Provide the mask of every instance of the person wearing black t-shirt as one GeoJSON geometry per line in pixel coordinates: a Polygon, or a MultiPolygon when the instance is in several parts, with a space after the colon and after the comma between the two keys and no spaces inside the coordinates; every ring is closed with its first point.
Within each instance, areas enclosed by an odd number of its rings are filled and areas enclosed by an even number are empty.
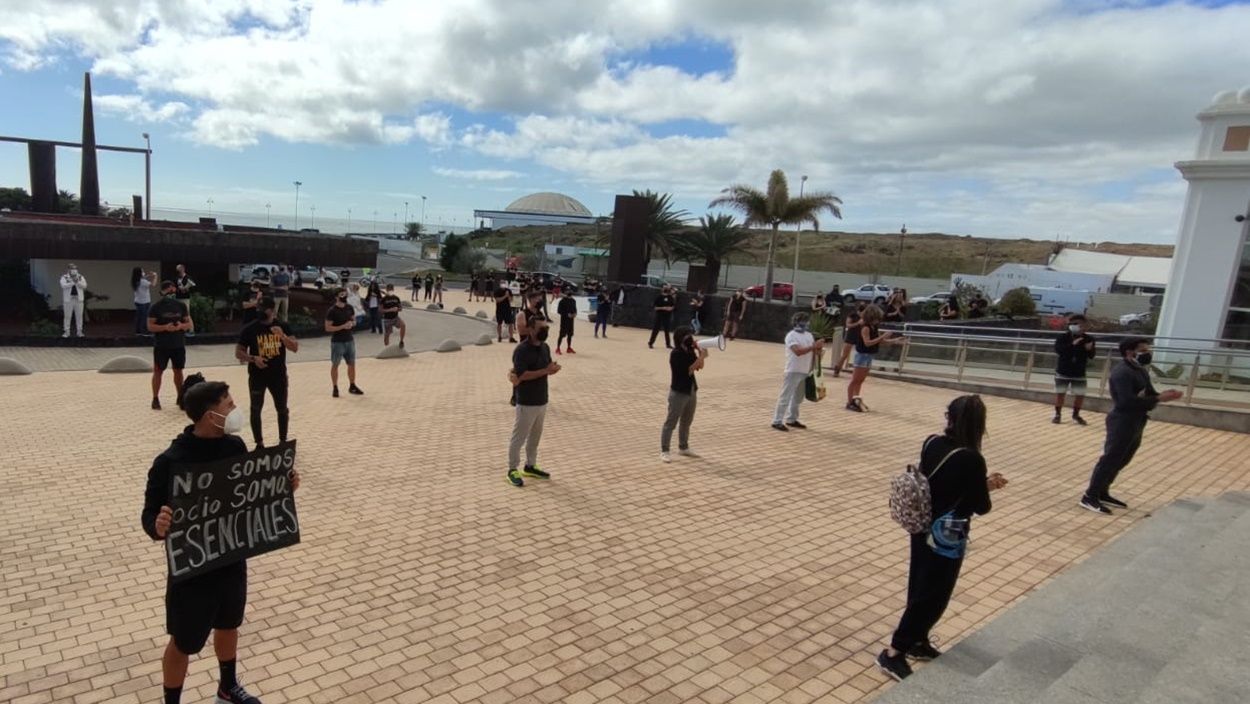
{"type": "Polygon", "coordinates": [[[148,310],[147,330],[153,334],[153,372],[151,385],[153,397],[151,407],[155,410],[161,410],[159,398],[164,371],[172,364],[178,406],[182,408],[183,386],[183,371],[186,361],[185,335],[194,328],[186,304],[176,298],[176,284],[171,281],[163,281],[161,286],[162,298],[148,310]]]}
{"type": "Polygon", "coordinates": [[[705,301],[702,291],[700,290],[693,295],[690,302],[691,312],[691,329],[693,333],[697,335],[701,332],[702,326],[701,316],[705,301]]]}
{"type": "Polygon", "coordinates": [[[748,305],[747,300],[742,289],[737,289],[727,302],[726,307],[724,328],[722,334],[730,340],[735,340],[748,305]]]}
{"type": "Polygon", "coordinates": [[[860,396],[864,382],[869,375],[875,357],[883,343],[892,345],[902,343],[902,338],[890,331],[882,331],[879,327],[882,317],[882,312],[876,305],[868,305],[862,313],[862,322],[855,348],[853,363],[854,367],[851,380],[848,384],[846,409],[855,412],[865,412],[867,409],[860,396]]]}
{"type": "Polygon", "coordinates": [[[913,673],[907,659],[932,660],[941,654],[930,642],[930,633],[946,609],[955,588],[966,548],[972,514],[983,515],[991,510],[990,493],[1007,485],[1007,480],[999,473],[989,473],[980,449],[986,426],[986,407],[978,395],[956,397],[948,406],[945,433],[928,437],[922,448],[919,470],[928,478],[931,496],[931,525],[928,531],[910,535],[910,557],[906,607],[888,648],[880,653],[876,662],[883,673],[899,681],[913,673]]]}
{"type": "Polygon", "coordinates": [[[388,346],[392,330],[395,328],[399,328],[399,348],[404,348],[406,329],[406,324],[400,316],[402,305],[400,298],[394,292],[394,285],[387,283],[385,294],[382,298],[381,303],[384,331],[384,346],[388,346]]]}
{"type": "Polygon", "coordinates": [[[596,302],[594,335],[597,339],[601,328],[604,336],[602,337],[607,338],[607,329],[611,315],[613,305],[611,296],[606,290],[601,287],[596,296],[596,302]]]}
{"type": "Polygon", "coordinates": [[[654,319],[653,326],[648,344],[649,348],[654,348],[654,344],[660,331],[663,329],[666,349],[672,349],[670,329],[673,314],[676,304],[676,299],[669,286],[663,286],[654,303],[654,319]]]}
{"type": "Polygon", "coordinates": [[[572,343],[575,322],[577,314],[577,306],[571,287],[563,289],[563,295],[557,305],[557,312],[560,322],[557,344],[555,351],[557,355],[561,355],[561,344],[567,337],[567,353],[575,354],[572,343]]]}
{"type": "MultiPolygon", "coordinates": [[[[260,700],[246,691],[237,679],[237,657],[239,629],[243,622],[247,598],[247,567],[245,559],[176,583],[167,580],[165,599],[166,631],[170,636],[162,658],[164,704],[180,704],[190,655],[200,653],[211,633],[220,675],[216,702],[230,704],[260,704],[260,700]]],[[[163,541],[169,532],[173,517],[170,501],[171,474],[176,467],[186,464],[209,462],[246,454],[247,446],[236,434],[243,426],[242,411],[236,407],[226,383],[203,381],[188,388],[185,398],[185,411],[192,422],[154,461],[148,474],[140,519],[143,530],[154,541],[163,541]]],[[[293,469],[287,474],[292,491],[300,487],[300,474],[293,469]]]]}
{"type": "Polygon", "coordinates": [[[510,289],[505,283],[494,290],[494,299],[496,304],[495,317],[497,328],[498,341],[503,342],[504,327],[507,327],[509,342],[517,343],[515,319],[512,303],[512,294],[510,289]]]}
{"type": "Polygon", "coordinates": [[[328,308],[324,325],[325,331],[331,333],[331,363],[332,397],[338,398],[340,395],[338,385],[338,368],[341,362],[346,362],[350,393],[354,395],[363,395],[363,391],[356,385],[356,371],[355,367],[356,353],[353,331],[356,321],[355,311],[348,303],[348,293],[341,289],[336,294],[335,304],[328,308]]]}
{"type": "Polygon", "coordinates": [[[537,466],[538,445],[541,439],[548,402],[548,377],[560,372],[560,365],[552,360],[551,352],[546,343],[549,335],[548,321],[535,319],[529,326],[530,332],[514,350],[508,378],[513,387],[515,402],[515,420],[509,443],[507,481],[515,487],[524,486],[523,476],[544,479],[550,478],[550,474],[537,466]],[[519,470],[521,446],[526,449],[526,463],[519,470]]]}
{"type": "Polygon", "coordinates": [[[843,328],[843,341],[842,350],[833,367],[834,377],[839,376],[859,341],[862,325],[862,314],[866,306],[865,302],[858,302],[848,313],[843,328]]]}
{"type": "Polygon", "coordinates": [[[661,439],[661,462],[671,462],[670,445],[674,428],[679,430],[678,451],[681,456],[698,457],[689,447],[689,435],[697,404],[697,384],[695,373],[703,368],[708,354],[706,349],[699,348],[690,329],[685,327],[678,327],[674,333],[675,346],[670,355],[669,362],[671,374],[671,380],[666,419],[662,426],[661,439]]]}
{"type": "Polygon", "coordinates": [[[298,352],[299,342],[290,335],[290,326],[285,322],[276,319],[276,306],[273,299],[265,298],[259,305],[261,317],[243,328],[236,346],[236,358],[248,364],[248,383],[250,402],[250,423],[254,441],[257,447],[263,446],[262,415],[266,390],[272,396],[278,423],[279,442],[285,442],[288,437],[289,419],[286,351],[298,352]]]}
{"type": "Polygon", "coordinates": [[[1089,361],[1097,356],[1095,340],[1087,334],[1087,322],[1085,316],[1080,314],[1074,314],[1069,317],[1067,331],[1058,337],[1054,344],[1057,360],[1055,376],[1055,410],[1052,422],[1056,424],[1062,423],[1061,417],[1066,395],[1069,391],[1073,396],[1072,420],[1079,425],[1087,425],[1086,421],[1080,416],[1087,387],[1086,368],[1089,361]]]}
{"type": "Polygon", "coordinates": [[[434,282],[433,274],[427,273],[424,279],[424,300],[431,300],[434,282]]]}

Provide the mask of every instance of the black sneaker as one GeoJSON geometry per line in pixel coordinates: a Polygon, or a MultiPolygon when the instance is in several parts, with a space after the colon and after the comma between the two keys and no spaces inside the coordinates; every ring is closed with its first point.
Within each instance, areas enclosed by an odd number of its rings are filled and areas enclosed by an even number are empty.
{"type": "Polygon", "coordinates": [[[349,393],[355,395],[364,395],[364,393],[359,387],[352,383],[349,387],[349,393]]]}
{"type": "Polygon", "coordinates": [[[1075,423],[1079,425],[1084,426],[1088,425],[1088,423],[1082,416],[1074,414],[1072,418],[1075,423]]]}
{"type": "Polygon", "coordinates": [[[506,478],[510,484],[515,487],[524,487],[524,482],[519,471],[514,469],[507,471],[506,478]]]}
{"type": "Polygon", "coordinates": [[[1061,421],[1061,417],[1059,414],[1055,414],[1053,417],[1051,422],[1054,424],[1061,424],[1062,420],[1061,421]]]}
{"type": "Polygon", "coordinates": [[[340,397],[340,393],[338,387],[334,386],[332,390],[332,397],[336,398],[340,397]]]}
{"type": "Polygon", "coordinates": [[[550,479],[550,474],[534,466],[525,465],[521,470],[521,474],[526,477],[531,477],[543,479],[550,479]]]}
{"type": "Polygon", "coordinates": [[[880,671],[895,680],[900,682],[913,673],[913,672],[904,655],[900,654],[894,657],[890,657],[887,651],[882,651],[877,658],[876,662],[880,671]]]}
{"type": "Polygon", "coordinates": [[[794,421],[792,422],[788,422],[785,424],[789,427],[799,429],[806,429],[807,427],[806,425],[798,421],[794,421]]]}
{"type": "Polygon", "coordinates": [[[151,408],[154,410],[161,410],[161,406],[159,398],[155,397],[152,399],[151,408]]]}
{"type": "Polygon", "coordinates": [[[906,656],[919,661],[930,661],[940,656],[941,652],[930,642],[917,643],[907,650],[906,656]]]}
{"type": "Polygon", "coordinates": [[[1087,510],[1105,515],[1111,515],[1112,511],[1105,506],[1099,501],[1083,496],[1079,503],[1079,505],[1087,510]]]}
{"type": "Polygon", "coordinates": [[[788,428],[785,424],[781,423],[774,423],[770,426],[774,429],[779,431],[788,432],[788,428]]]}
{"type": "Polygon", "coordinates": [[[846,403],[845,409],[850,411],[863,413],[864,409],[854,401],[846,403]]]}
{"type": "Polygon", "coordinates": [[[1122,509],[1127,509],[1128,505],[1124,502],[1111,496],[1108,494],[1104,494],[1099,501],[1102,503],[1122,509]]]}
{"type": "Polygon", "coordinates": [[[215,704],[262,704],[260,699],[250,694],[241,686],[241,685],[237,684],[228,690],[219,689],[216,697],[215,704]]]}

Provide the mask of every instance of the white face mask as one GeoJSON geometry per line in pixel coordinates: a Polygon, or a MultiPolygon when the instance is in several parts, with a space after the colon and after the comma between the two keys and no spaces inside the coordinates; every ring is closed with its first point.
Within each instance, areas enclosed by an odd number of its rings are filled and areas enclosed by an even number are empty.
{"type": "Polygon", "coordinates": [[[1080,331],[1080,325],[1069,325],[1068,328],[1071,334],[1078,334],[1080,331]]]}
{"type": "Polygon", "coordinates": [[[236,407],[228,414],[224,416],[218,413],[210,411],[214,415],[225,419],[221,428],[225,434],[236,434],[243,430],[245,423],[244,415],[241,408],[236,407]]]}

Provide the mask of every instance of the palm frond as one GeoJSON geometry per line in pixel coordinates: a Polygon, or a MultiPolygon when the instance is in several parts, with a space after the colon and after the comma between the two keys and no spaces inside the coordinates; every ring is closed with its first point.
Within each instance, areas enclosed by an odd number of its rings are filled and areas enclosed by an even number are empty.
{"type": "Polygon", "coordinates": [[[785,207],[785,211],[781,220],[783,224],[792,225],[811,224],[814,229],[819,229],[818,215],[822,212],[827,212],[837,219],[841,219],[841,198],[830,192],[815,192],[799,198],[790,199],[785,207]]]}

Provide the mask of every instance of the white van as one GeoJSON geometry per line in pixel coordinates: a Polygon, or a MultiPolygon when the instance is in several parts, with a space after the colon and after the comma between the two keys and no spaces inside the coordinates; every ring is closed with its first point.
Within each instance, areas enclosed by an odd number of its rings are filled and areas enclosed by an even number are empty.
{"type": "Polygon", "coordinates": [[[1028,291],[1035,302],[1038,314],[1065,315],[1076,313],[1084,314],[1092,303],[1091,291],[1085,290],[1078,290],[1048,287],[1029,286],[1028,291]]]}

